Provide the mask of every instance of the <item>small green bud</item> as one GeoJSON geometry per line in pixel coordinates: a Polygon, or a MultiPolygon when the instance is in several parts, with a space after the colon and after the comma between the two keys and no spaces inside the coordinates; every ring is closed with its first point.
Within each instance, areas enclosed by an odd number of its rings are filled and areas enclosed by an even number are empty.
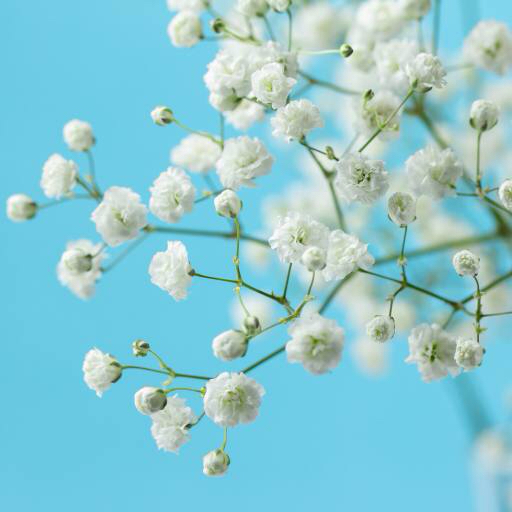
{"type": "Polygon", "coordinates": [[[343,43],[340,47],[339,50],[340,55],[345,58],[346,58],[350,57],[353,53],[354,51],[352,47],[348,44],[347,43],[343,43]]]}
{"type": "Polygon", "coordinates": [[[132,348],[134,356],[139,357],[145,357],[148,353],[150,349],[150,347],[149,343],[141,339],[137,339],[139,340],[135,340],[132,344],[132,348]]]}
{"type": "Polygon", "coordinates": [[[225,22],[220,18],[216,18],[212,20],[211,19],[210,26],[213,32],[217,33],[221,33],[225,28],[225,22]]]}

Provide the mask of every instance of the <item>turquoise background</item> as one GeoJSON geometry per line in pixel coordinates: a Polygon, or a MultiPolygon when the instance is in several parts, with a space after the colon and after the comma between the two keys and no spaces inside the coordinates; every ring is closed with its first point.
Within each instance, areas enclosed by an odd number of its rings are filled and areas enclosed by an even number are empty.
{"type": "MultiPolygon", "coordinates": [[[[471,438],[451,381],[424,385],[414,368],[401,363],[407,352],[405,342],[395,343],[391,375],[376,381],[362,377],[347,356],[336,372],[318,379],[307,375],[299,365],[286,365],[282,356],[263,366],[252,375],[268,389],[258,422],[232,430],[227,447],[233,462],[225,479],[207,479],[201,472],[201,455],[221,444],[222,431],[206,420],[192,432],[192,439],[177,456],[158,451],[149,432],[150,422],[132,407],[133,393],[143,384],[158,384],[158,378],[134,372],[128,373],[100,400],[83,384],[81,366],[84,353],[93,345],[116,355],[123,363],[131,363],[130,341],[142,336],[178,370],[214,374],[225,367],[213,358],[209,345],[213,335],[230,326],[227,310],[233,296],[230,287],[207,282],[193,283],[189,300],[178,304],[150,283],[146,268],[153,253],[165,247],[165,235],[156,235],[101,282],[96,297],[87,303],[75,298],[56,280],[55,267],[66,241],[83,237],[97,238],[89,216],[93,203],[77,202],[43,211],[35,221],[17,225],[0,219],[2,286],[2,420],[0,424],[0,509],[16,511],[64,511],[207,510],[309,510],[394,511],[471,510],[472,498],[468,459],[471,438]]],[[[3,176],[2,202],[12,193],[24,192],[42,199],[38,185],[42,163],[53,151],[68,154],[60,134],[64,123],[74,117],[91,121],[98,140],[95,152],[100,186],[126,185],[141,193],[146,202],[150,183],[167,166],[169,148],[183,136],[176,128],[154,127],[148,114],[155,104],[169,104],[180,118],[199,129],[217,130],[217,115],[209,107],[201,76],[216,50],[211,42],[186,51],[172,48],[165,31],[170,15],[163,0],[46,0],[4,0],[0,7],[0,45],[3,49],[0,106],[0,167],[3,176]]],[[[486,364],[471,379],[478,384],[495,422],[503,418],[501,394],[510,382],[510,341],[505,330],[486,356],[486,364]]],[[[222,275],[234,247],[227,241],[184,238],[197,270],[222,275]]],[[[244,225],[253,230],[259,226],[258,199],[284,185],[289,176],[279,160],[271,176],[262,180],[259,190],[242,192],[245,200],[244,225]]],[[[461,44],[463,28],[458,1],[445,1],[441,45],[454,48],[461,44]]],[[[224,229],[226,224],[202,203],[183,225],[224,229]]],[[[482,1],[481,15],[511,22],[512,10],[507,1],[482,1]]],[[[248,358],[249,363],[285,341],[285,333],[277,331],[256,346],[248,358]]],[[[472,21],[478,16],[466,3],[465,15],[472,21]]],[[[84,155],[74,155],[80,166],[86,167],[84,155]]],[[[271,275],[262,281],[267,287],[275,280],[271,275]]]]}

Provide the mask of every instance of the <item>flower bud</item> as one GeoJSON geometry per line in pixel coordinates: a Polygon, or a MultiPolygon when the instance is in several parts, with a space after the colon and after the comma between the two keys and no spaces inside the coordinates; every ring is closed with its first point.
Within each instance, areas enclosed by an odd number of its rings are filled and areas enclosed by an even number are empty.
{"type": "Polygon", "coordinates": [[[213,32],[217,33],[221,33],[225,28],[225,22],[220,18],[216,18],[212,20],[211,19],[210,26],[213,32]]]}
{"type": "Polygon", "coordinates": [[[215,357],[224,361],[230,361],[240,357],[244,356],[247,350],[247,340],[245,334],[239,331],[233,330],[228,330],[215,337],[212,343],[212,347],[215,357]]]}
{"type": "Polygon", "coordinates": [[[301,260],[304,265],[309,271],[313,272],[324,269],[326,265],[326,252],[324,249],[314,246],[307,249],[303,254],[301,260]]]}
{"type": "Polygon", "coordinates": [[[334,149],[330,146],[326,146],[325,149],[326,155],[329,160],[336,160],[336,156],[334,152],[334,149]]]}
{"type": "Polygon", "coordinates": [[[367,335],[374,341],[383,343],[387,341],[393,337],[395,333],[395,323],[393,318],[389,316],[377,315],[371,320],[367,323],[366,328],[367,335]]]}
{"type": "Polygon", "coordinates": [[[14,194],[7,199],[6,208],[7,217],[12,221],[19,222],[31,219],[37,214],[37,204],[28,196],[24,194],[14,194]]]}
{"type": "Polygon", "coordinates": [[[253,336],[261,332],[261,325],[259,319],[255,316],[250,315],[245,317],[243,324],[244,330],[247,336],[253,336]]]}
{"type": "Polygon", "coordinates": [[[499,197],[502,204],[506,209],[512,211],[512,179],[506,179],[501,185],[499,189],[499,197]]]}
{"type": "Polygon", "coordinates": [[[242,206],[242,203],[237,194],[230,189],[226,189],[214,198],[214,204],[217,214],[226,217],[232,218],[237,216],[242,206]]]}
{"type": "Polygon", "coordinates": [[[134,396],[134,400],[135,406],[140,413],[147,415],[151,415],[163,409],[167,403],[167,396],[163,390],[155,387],[145,386],[137,391],[134,396]]]}
{"type": "Polygon", "coordinates": [[[148,353],[150,349],[150,347],[149,343],[141,339],[137,339],[132,343],[132,347],[133,355],[137,357],[145,357],[148,353]]]}
{"type": "Polygon", "coordinates": [[[230,463],[229,457],[222,449],[218,449],[208,452],[203,458],[203,473],[207,476],[222,476],[227,470],[230,463]]]}
{"type": "Polygon", "coordinates": [[[456,363],[466,371],[469,371],[474,369],[481,365],[485,351],[485,350],[478,342],[473,339],[462,339],[462,338],[457,341],[456,351],[454,356],[456,363]]]}
{"type": "Polygon", "coordinates": [[[371,89],[367,89],[363,94],[363,101],[366,102],[372,100],[375,95],[374,91],[371,89]]]}
{"type": "Polygon", "coordinates": [[[164,106],[156,106],[151,113],[151,116],[155,124],[162,126],[172,123],[173,119],[173,113],[168,107],[164,106]]]}
{"type": "Polygon", "coordinates": [[[470,114],[470,124],[475,130],[483,132],[492,129],[497,123],[499,119],[499,108],[492,102],[480,99],[472,103],[470,114]]]}
{"type": "Polygon", "coordinates": [[[71,273],[76,275],[88,272],[92,269],[93,263],[93,259],[92,255],[79,248],[74,248],[67,250],[63,253],[61,261],[71,273]]]}
{"type": "Polygon", "coordinates": [[[341,56],[345,58],[347,58],[351,56],[354,50],[353,49],[349,44],[345,43],[344,43],[340,46],[339,51],[341,56]]]}
{"type": "Polygon", "coordinates": [[[414,198],[411,194],[407,193],[396,192],[389,197],[388,202],[388,214],[390,219],[396,224],[403,227],[414,221],[416,217],[416,202],[414,198]]]}
{"type": "Polygon", "coordinates": [[[480,260],[478,256],[468,250],[461,250],[454,255],[452,262],[456,272],[461,276],[476,276],[478,273],[480,260]]]}

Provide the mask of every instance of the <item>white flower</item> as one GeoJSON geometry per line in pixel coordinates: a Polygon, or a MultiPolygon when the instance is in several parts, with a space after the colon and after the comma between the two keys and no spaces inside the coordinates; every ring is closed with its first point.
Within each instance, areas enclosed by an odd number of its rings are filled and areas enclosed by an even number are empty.
{"type": "Polygon", "coordinates": [[[379,342],[386,342],[394,336],[395,332],[395,323],[393,318],[389,316],[377,315],[371,320],[367,323],[366,328],[367,335],[374,341],[379,342]]]}
{"type": "Polygon", "coordinates": [[[187,298],[187,290],[191,281],[191,277],[190,273],[192,268],[189,262],[187,250],[183,243],[179,241],[168,241],[166,252],[157,252],[152,259],[149,268],[149,273],[151,277],[151,282],[160,288],[166,291],[176,300],[181,300],[187,298]]]}
{"type": "Polygon", "coordinates": [[[8,218],[13,221],[18,222],[29,220],[35,216],[37,212],[37,205],[34,200],[27,195],[23,194],[14,194],[7,199],[6,206],[6,213],[8,218]]]}
{"type": "Polygon", "coordinates": [[[193,11],[198,13],[204,10],[206,6],[204,0],[167,0],[167,6],[170,11],[177,11],[188,10],[193,11]]]}
{"type": "Polygon", "coordinates": [[[273,160],[259,139],[244,136],[226,140],[222,154],[216,165],[217,173],[222,184],[226,188],[230,188],[236,190],[242,186],[251,187],[255,186],[252,180],[257,177],[265,175],[270,172],[273,160]]]}
{"type": "Polygon", "coordinates": [[[215,209],[218,214],[225,217],[231,218],[236,217],[239,213],[242,207],[242,203],[237,194],[231,190],[227,189],[215,197],[214,202],[215,209]]]}
{"type": "Polygon", "coordinates": [[[174,16],[170,22],[167,29],[168,35],[172,43],[176,47],[191,47],[198,43],[202,36],[202,31],[200,18],[193,11],[183,10],[174,16]]]}
{"type": "Polygon", "coordinates": [[[301,260],[302,264],[311,272],[313,272],[324,269],[326,265],[326,260],[327,254],[325,249],[323,248],[313,246],[306,249],[302,255],[301,260]]]}
{"type": "Polygon", "coordinates": [[[101,397],[104,392],[109,388],[111,384],[117,381],[121,376],[122,372],[122,368],[118,361],[111,355],[100,351],[98,348],[92,348],[85,356],[82,369],[84,374],[84,380],[88,387],[96,392],[97,396],[101,397]]]}
{"type": "Polygon", "coordinates": [[[149,204],[150,211],[161,220],[171,223],[178,222],[185,213],[191,212],[194,206],[195,195],[196,191],[189,176],[181,169],[173,167],[169,167],[166,171],[162,172],[154,182],[152,187],[150,188],[151,196],[149,204]]]}
{"type": "Polygon", "coordinates": [[[247,96],[250,91],[250,64],[243,54],[238,55],[231,51],[224,49],[217,53],[213,61],[208,64],[207,71],[204,76],[204,80],[210,92],[226,97],[234,96],[239,98],[247,96]]]}
{"type": "Polygon", "coordinates": [[[151,117],[154,123],[160,126],[164,126],[171,123],[174,119],[172,110],[167,107],[159,105],[154,108],[151,112],[151,117]]]}
{"type": "Polygon", "coordinates": [[[248,17],[259,16],[265,13],[268,9],[268,5],[266,0],[237,0],[237,10],[243,15],[248,17]]]}
{"type": "Polygon", "coordinates": [[[431,7],[431,0],[398,0],[399,9],[403,17],[407,20],[418,20],[425,16],[429,11],[431,7]]]}
{"type": "Polygon", "coordinates": [[[413,191],[417,195],[426,195],[434,199],[439,199],[445,196],[450,196],[455,195],[455,184],[458,178],[462,175],[463,171],[462,165],[450,148],[442,150],[432,145],[430,145],[425,148],[418,151],[409,158],[406,162],[406,169],[410,185],[413,191]]]}
{"type": "Polygon", "coordinates": [[[62,255],[57,267],[57,276],[61,284],[68,287],[75,295],[82,299],[90,298],[94,294],[96,281],[101,277],[101,264],[105,256],[102,244],[95,244],[88,240],[82,240],[72,241],[67,244],[66,250],[62,255]]]}
{"type": "Polygon", "coordinates": [[[274,10],[278,12],[285,12],[289,7],[291,3],[291,0],[266,0],[268,5],[274,10]]]}
{"type": "Polygon", "coordinates": [[[452,261],[455,271],[461,276],[475,276],[478,274],[480,265],[480,260],[478,256],[468,250],[461,250],[456,253],[453,257],[452,261]]]}
{"type": "Polygon", "coordinates": [[[414,221],[416,217],[416,201],[412,195],[408,193],[396,192],[391,195],[388,200],[388,214],[391,220],[397,225],[402,227],[407,225],[414,221]]]}
{"type": "Polygon", "coordinates": [[[373,53],[377,74],[380,84],[384,87],[389,88],[403,94],[409,88],[409,80],[406,74],[405,69],[407,64],[412,61],[419,52],[418,46],[416,42],[411,40],[394,39],[389,41],[380,42],[376,44],[373,53]]]}
{"type": "Polygon", "coordinates": [[[226,111],[224,115],[227,122],[239,130],[246,131],[249,127],[255,123],[263,120],[265,115],[265,108],[257,103],[243,98],[236,106],[234,109],[226,111]]]}
{"type": "Polygon", "coordinates": [[[203,458],[203,473],[207,476],[221,476],[226,473],[230,462],[229,457],[222,449],[218,449],[208,452],[203,458]]]}
{"type": "Polygon", "coordinates": [[[247,350],[247,341],[246,336],[242,332],[234,330],[228,330],[217,335],[213,340],[212,347],[215,357],[223,361],[230,361],[243,356],[247,350]]]}
{"type": "Polygon", "coordinates": [[[90,124],[86,122],[76,119],[74,119],[65,124],[63,131],[63,137],[70,150],[75,151],[87,151],[95,144],[95,138],[90,124]]]}
{"type": "Polygon", "coordinates": [[[159,449],[171,452],[178,453],[179,449],[185,442],[189,440],[189,430],[187,426],[195,422],[196,418],[190,407],[186,406],[185,400],[175,395],[167,398],[167,403],[164,409],[151,415],[153,422],[151,428],[151,432],[159,449]]]}
{"type": "Polygon", "coordinates": [[[339,363],[344,343],[344,331],[334,320],[328,319],[316,313],[310,313],[302,316],[293,322],[288,331],[291,338],[286,345],[287,360],[292,363],[298,362],[302,364],[307,371],[315,375],[320,375],[336,367],[339,363]]]}
{"type": "Polygon", "coordinates": [[[429,53],[418,53],[413,60],[406,64],[405,69],[411,87],[421,92],[426,92],[433,88],[443,88],[446,84],[445,76],[446,72],[439,58],[429,53]]]}
{"type": "Polygon", "coordinates": [[[337,172],[334,183],[337,191],[342,199],[348,203],[356,201],[367,205],[371,204],[384,195],[389,186],[388,175],[384,168],[384,162],[377,160],[372,160],[360,153],[350,153],[342,157],[335,167],[337,172]]]}
{"type": "Polygon", "coordinates": [[[493,102],[480,99],[472,103],[470,115],[470,123],[473,128],[479,131],[486,131],[491,129],[498,123],[499,117],[499,109],[493,102]]]}
{"type": "Polygon", "coordinates": [[[42,189],[45,195],[50,198],[59,198],[69,194],[76,184],[78,173],[78,166],[74,161],[65,159],[60,154],[53,154],[48,158],[43,167],[43,171],[40,183],[42,189]]]}
{"type": "Polygon", "coordinates": [[[141,229],[147,225],[147,209],[140,201],[140,196],[129,188],[114,186],[108,189],[104,194],[102,202],[96,207],[91,216],[92,221],[96,224],[96,229],[107,244],[113,247],[136,237],[141,229]]]}
{"type": "Polygon", "coordinates": [[[455,362],[466,371],[472,370],[480,366],[482,362],[485,351],[479,343],[473,339],[459,339],[457,342],[455,354],[455,362]]]}
{"type": "Polygon", "coordinates": [[[171,152],[171,161],[176,165],[184,167],[193,172],[204,173],[214,168],[217,161],[221,154],[221,149],[219,145],[209,138],[196,134],[191,134],[184,138],[180,142],[171,152]]]}
{"type": "Polygon", "coordinates": [[[134,404],[138,411],[145,415],[151,415],[161,410],[166,406],[167,400],[167,396],[163,390],[155,387],[145,386],[137,391],[134,396],[134,404]]]}
{"type": "Polygon", "coordinates": [[[204,396],[204,410],[207,416],[218,425],[226,427],[232,427],[240,423],[249,423],[255,420],[258,414],[262,398],[265,393],[264,388],[254,380],[241,373],[233,373],[223,372],[215,378],[210,380],[206,384],[206,392],[204,396]]]}
{"type": "Polygon", "coordinates": [[[283,65],[279,63],[270,63],[265,65],[260,69],[254,72],[251,77],[251,85],[252,89],[250,94],[262,103],[271,105],[273,109],[283,107],[286,103],[287,98],[290,91],[295,84],[296,80],[285,75],[285,70],[283,65]]]}
{"type": "Polygon", "coordinates": [[[492,20],[482,20],[472,30],[464,42],[463,52],[468,62],[479,66],[487,70],[502,75],[512,66],[512,34],[508,27],[504,23],[492,20]]]}
{"type": "Polygon", "coordinates": [[[307,99],[293,100],[285,106],[278,109],[275,115],[271,118],[272,134],[275,137],[281,137],[289,142],[292,140],[300,140],[315,128],[323,127],[324,124],[317,106],[307,99]]]}
{"type": "Polygon", "coordinates": [[[377,40],[388,39],[400,31],[403,25],[403,20],[398,6],[395,0],[369,0],[361,4],[355,16],[355,24],[377,40]]]}
{"type": "Polygon", "coordinates": [[[507,179],[500,185],[499,190],[499,197],[501,202],[506,209],[512,211],[512,179],[507,179]]]}
{"type": "Polygon", "coordinates": [[[372,267],[374,263],[374,258],[368,253],[367,244],[363,244],[357,237],[345,233],[340,229],[330,232],[329,239],[326,266],[321,273],[326,281],[343,279],[359,267],[366,270],[372,267]]]}
{"type": "Polygon", "coordinates": [[[391,136],[397,136],[400,128],[400,112],[395,113],[392,119],[385,125],[385,123],[396,110],[401,101],[396,95],[389,91],[379,91],[370,99],[363,98],[355,100],[354,105],[356,116],[355,127],[357,132],[370,137],[379,128],[384,127],[379,135],[380,138],[385,139],[391,136]]]}
{"type": "Polygon", "coordinates": [[[285,263],[290,263],[299,261],[307,248],[314,246],[326,249],[329,235],[329,230],[326,226],[306,215],[296,212],[290,212],[286,216],[278,218],[278,223],[272,235],[269,240],[270,247],[277,252],[279,259],[285,263]]]}
{"type": "Polygon", "coordinates": [[[456,347],[456,338],[443,330],[439,325],[435,324],[430,325],[426,324],[421,324],[412,330],[411,334],[408,339],[409,347],[409,355],[405,361],[408,363],[414,363],[418,365],[418,369],[424,381],[428,382],[442,378],[448,375],[456,376],[460,371],[454,358],[456,347]]]}

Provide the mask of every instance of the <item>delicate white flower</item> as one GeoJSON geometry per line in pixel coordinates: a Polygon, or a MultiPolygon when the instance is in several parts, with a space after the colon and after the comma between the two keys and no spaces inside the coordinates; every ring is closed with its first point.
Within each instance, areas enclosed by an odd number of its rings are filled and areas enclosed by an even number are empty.
{"type": "Polygon", "coordinates": [[[378,40],[388,39],[401,30],[403,26],[403,20],[397,3],[393,0],[368,0],[361,4],[355,16],[355,24],[370,35],[370,34],[378,40]]]}
{"type": "MultiPolygon", "coordinates": [[[[213,61],[208,64],[207,71],[204,76],[204,80],[210,92],[225,97],[235,96],[235,98],[241,98],[248,95],[251,87],[250,80],[250,64],[244,55],[235,53],[227,49],[223,49],[218,53],[213,61]]],[[[236,105],[235,101],[232,108],[236,105]]]]}
{"type": "Polygon", "coordinates": [[[388,200],[388,214],[391,220],[397,225],[402,227],[407,225],[414,221],[416,217],[416,201],[412,195],[408,193],[396,192],[391,195],[388,200]]]}
{"type": "Polygon", "coordinates": [[[104,392],[109,388],[111,384],[117,381],[121,376],[122,372],[122,368],[118,361],[111,355],[103,352],[96,348],[92,348],[85,356],[82,369],[84,374],[84,380],[88,387],[96,392],[97,396],[101,397],[104,392]]]}
{"type": "Polygon", "coordinates": [[[463,50],[465,57],[469,63],[477,65],[487,70],[502,75],[512,66],[512,34],[508,27],[504,23],[492,20],[482,20],[472,30],[465,40],[463,50]]]}
{"type": "Polygon", "coordinates": [[[246,131],[251,126],[255,123],[263,120],[265,115],[265,108],[257,103],[243,98],[242,101],[238,102],[234,109],[226,111],[224,115],[227,122],[229,123],[237,129],[242,131],[246,131]]]}
{"type": "Polygon", "coordinates": [[[296,212],[290,212],[286,216],[278,218],[278,223],[272,235],[269,240],[270,247],[277,252],[279,259],[285,263],[298,262],[306,250],[310,247],[326,248],[328,242],[329,230],[326,226],[306,215],[296,212]]]}
{"type": "Polygon", "coordinates": [[[221,449],[217,449],[209,452],[203,457],[203,473],[207,476],[221,476],[226,473],[230,462],[229,456],[221,449]]]}
{"type": "Polygon", "coordinates": [[[243,329],[246,336],[255,336],[261,332],[261,323],[258,317],[251,315],[249,315],[244,317],[243,324],[243,329]]]}
{"type": "Polygon", "coordinates": [[[225,217],[231,218],[236,217],[239,213],[242,207],[242,203],[237,194],[231,190],[227,189],[215,197],[214,202],[215,209],[218,214],[225,217]]]}
{"type": "Polygon", "coordinates": [[[379,91],[370,99],[363,98],[355,100],[354,105],[356,116],[355,128],[357,132],[369,137],[378,129],[384,127],[379,135],[380,138],[385,139],[391,136],[397,136],[400,128],[400,112],[395,113],[391,119],[386,125],[386,122],[396,110],[401,101],[396,95],[389,91],[379,91]]]}
{"type": "Polygon", "coordinates": [[[292,140],[299,140],[306,136],[309,132],[315,128],[323,127],[324,124],[317,106],[307,99],[293,100],[285,106],[278,109],[275,115],[271,118],[272,134],[275,137],[282,137],[289,142],[292,140]]]}
{"type": "Polygon", "coordinates": [[[512,211],[512,179],[507,179],[500,185],[499,190],[499,197],[502,204],[508,210],[512,211]]]}
{"type": "Polygon", "coordinates": [[[394,336],[395,332],[395,323],[393,318],[389,316],[377,315],[371,320],[367,323],[366,328],[367,335],[374,341],[379,342],[386,342],[394,336]]]}
{"type": "Polygon", "coordinates": [[[108,189],[104,194],[102,202],[98,205],[91,215],[91,219],[96,225],[96,229],[107,244],[113,247],[136,237],[141,229],[147,225],[147,209],[140,201],[140,196],[129,188],[114,186],[108,189]]]}
{"type": "Polygon", "coordinates": [[[455,271],[461,276],[475,276],[478,274],[480,266],[480,258],[469,250],[461,250],[456,253],[453,257],[452,261],[455,271]]]}
{"type": "Polygon", "coordinates": [[[216,165],[217,173],[222,184],[226,188],[230,188],[236,190],[242,186],[251,187],[255,186],[253,182],[254,178],[268,174],[273,163],[273,159],[259,139],[245,136],[241,136],[236,138],[228,139],[225,143],[222,154],[216,165]]]}
{"type": "Polygon", "coordinates": [[[176,165],[181,166],[193,172],[204,173],[214,168],[217,161],[221,154],[221,147],[210,138],[196,134],[191,134],[181,140],[179,144],[171,150],[171,161],[176,165]]]}
{"type": "Polygon", "coordinates": [[[205,9],[206,7],[204,0],[167,0],[167,6],[170,11],[177,11],[188,10],[193,11],[199,13],[205,9]]]}
{"type": "Polygon", "coordinates": [[[434,199],[439,199],[445,196],[450,196],[455,195],[455,184],[457,180],[463,173],[463,168],[453,151],[449,148],[442,150],[432,145],[430,145],[425,148],[418,151],[409,158],[406,162],[406,169],[410,185],[413,191],[417,195],[426,195],[434,199]]]}
{"type": "Polygon", "coordinates": [[[37,212],[37,205],[34,200],[27,195],[23,194],[14,194],[7,199],[6,206],[6,213],[8,218],[13,221],[18,222],[29,220],[35,216],[37,212]]]}
{"type": "Polygon", "coordinates": [[[249,423],[255,420],[258,414],[262,398],[265,393],[264,388],[254,380],[241,373],[233,373],[223,372],[215,378],[210,380],[206,384],[206,392],[204,396],[204,410],[207,416],[218,425],[225,427],[232,427],[241,423],[249,423]]]}
{"type": "Polygon", "coordinates": [[[295,320],[287,331],[292,338],[286,343],[286,352],[288,361],[292,363],[298,362],[302,364],[307,371],[315,375],[323,374],[336,367],[339,363],[344,343],[344,331],[334,320],[328,319],[315,312],[304,315],[295,320]]]}
{"type": "Polygon", "coordinates": [[[82,240],[72,241],[67,244],[66,250],[62,255],[57,267],[57,276],[61,284],[67,287],[77,296],[82,299],[90,298],[94,294],[96,281],[101,277],[101,264],[105,256],[102,244],[95,244],[88,240],[82,240]]]}
{"type": "Polygon", "coordinates": [[[418,20],[427,15],[430,10],[431,6],[431,0],[398,0],[398,6],[401,13],[403,17],[407,20],[418,20]]]}
{"type": "Polygon", "coordinates": [[[187,298],[187,291],[191,281],[191,274],[192,268],[189,262],[187,250],[183,243],[179,241],[168,241],[166,252],[157,252],[152,258],[149,268],[149,273],[151,277],[151,282],[160,288],[166,291],[176,300],[181,300],[187,298]]]}
{"type": "Polygon", "coordinates": [[[161,220],[171,223],[178,222],[185,213],[191,212],[194,206],[195,195],[196,191],[189,176],[181,169],[173,167],[169,167],[166,171],[162,172],[154,182],[152,187],[150,188],[151,196],[149,204],[150,211],[161,220]]]}
{"type": "Polygon", "coordinates": [[[291,0],[266,0],[268,5],[274,10],[278,12],[284,12],[288,9],[291,4],[291,0]]]}
{"type": "Polygon", "coordinates": [[[380,42],[376,44],[373,53],[377,74],[379,81],[382,86],[396,91],[403,95],[409,86],[409,80],[405,71],[407,64],[412,61],[419,52],[418,46],[416,42],[411,40],[394,39],[389,41],[380,42]]]}
{"type": "Polygon", "coordinates": [[[460,371],[454,358],[456,347],[456,338],[445,331],[438,324],[421,324],[412,330],[411,334],[408,339],[409,347],[409,355],[405,361],[408,363],[416,363],[424,381],[428,382],[442,378],[448,375],[456,376],[460,371]]]}
{"type": "Polygon", "coordinates": [[[385,194],[389,186],[388,175],[384,168],[384,162],[379,160],[373,160],[360,153],[350,153],[342,157],[335,167],[337,172],[334,183],[337,191],[341,198],[348,203],[355,201],[360,202],[367,205],[371,204],[385,194]]]}
{"type": "Polygon", "coordinates": [[[301,260],[302,264],[311,272],[313,272],[324,269],[326,265],[326,260],[327,254],[325,249],[319,247],[313,246],[306,249],[302,255],[301,260]]]}
{"type": "Polygon", "coordinates": [[[74,161],[65,159],[60,154],[53,154],[48,158],[43,167],[43,171],[40,183],[42,189],[45,195],[50,198],[59,198],[69,194],[76,184],[78,173],[78,166],[74,161]]]}
{"type": "Polygon", "coordinates": [[[151,117],[154,123],[160,126],[164,126],[171,123],[174,120],[173,113],[168,107],[164,106],[156,106],[151,112],[151,117]]]}
{"type": "Polygon", "coordinates": [[[95,138],[90,124],[86,122],[76,119],[74,119],[65,124],[63,131],[63,137],[70,150],[75,151],[87,151],[95,144],[95,138]]]}
{"type": "Polygon", "coordinates": [[[166,393],[161,389],[155,387],[145,386],[137,391],[134,396],[134,404],[138,411],[145,415],[151,415],[161,410],[166,406],[167,400],[166,393]]]}
{"type": "Polygon", "coordinates": [[[473,339],[459,339],[457,342],[455,354],[455,360],[458,365],[466,371],[470,371],[480,366],[482,362],[485,351],[483,347],[478,342],[473,339]]]}
{"type": "Polygon", "coordinates": [[[243,356],[247,350],[247,339],[244,333],[234,330],[229,330],[221,333],[214,338],[212,344],[213,354],[219,359],[223,361],[230,361],[243,356]]]}
{"type": "Polygon", "coordinates": [[[201,21],[197,14],[193,11],[183,10],[174,16],[170,22],[167,29],[168,35],[172,43],[176,47],[192,47],[200,41],[202,34],[201,21]]]}
{"type": "Polygon", "coordinates": [[[470,123],[473,128],[479,131],[486,131],[491,129],[498,123],[499,117],[499,109],[493,102],[480,99],[472,103],[470,115],[470,123]]]}
{"type": "Polygon", "coordinates": [[[270,63],[265,65],[260,69],[254,72],[251,77],[251,85],[252,89],[250,94],[263,104],[269,104],[275,109],[282,107],[286,104],[287,97],[290,91],[295,84],[296,80],[285,75],[284,65],[277,63],[270,63]]]}
{"type": "Polygon", "coordinates": [[[421,92],[426,92],[433,88],[443,88],[447,83],[445,79],[446,72],[439,58],[429,53],[418,53],[413,60],[406,64],[405,69],[406,74],[409,80],[409,84],[415,89],[421,92]]]}
{"type": "Polygon", "coordinates": [[[326,281],[343,279],[359,267],[368,271],[373,266],[375,259],[368,253],[367,244],[363,244],[357,237],[345,233],[339,229],[331,232],[329,236],[326,266],[321,273],[326,281]]]}
{"type": "Polygon", "coordinates": [[[153,422],[151,428],[151,432],[159,449],[166,451],[177,453],[182,445],[189,440],[189,428],[186,427],[192,424],[196,421],[196,417],[190,407],[186,406],[185,400],[175,395],[167,398],[167,403],[164,409],[151,415],[153,422]]]}
{"type": "Polygon", "coordinates": [[[245,16],[249,17],[260,16],[265,13],[268,9],[268,5],[266,0],[237,0],[237,10],[245,16]]]}

